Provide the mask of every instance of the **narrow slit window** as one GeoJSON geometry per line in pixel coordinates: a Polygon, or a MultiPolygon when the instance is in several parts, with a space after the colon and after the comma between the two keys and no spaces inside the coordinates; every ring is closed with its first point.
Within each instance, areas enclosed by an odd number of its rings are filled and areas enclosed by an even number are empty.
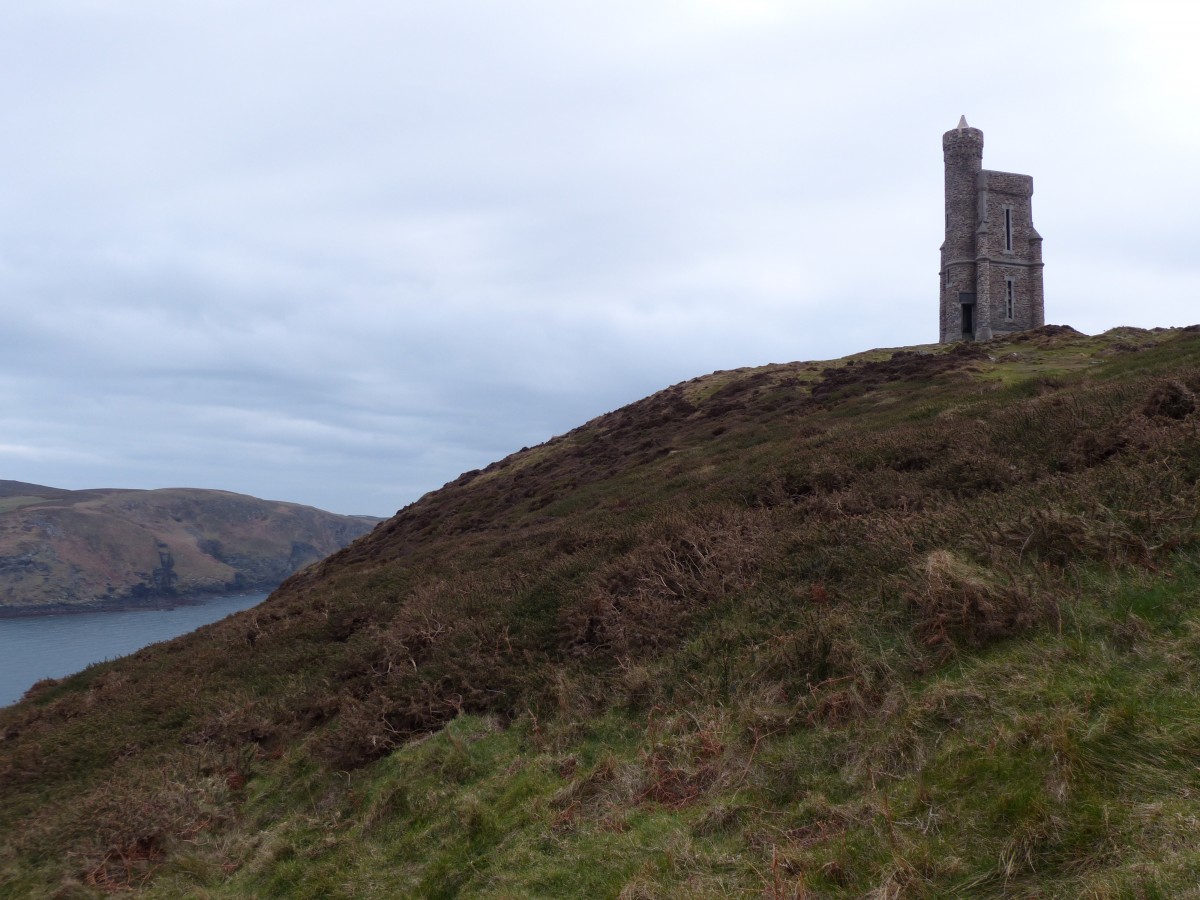
{"type": "Polygon", "coordinates": [[[1012,209],[1007,207],[1004,210],[1005,244],[1005,250],[1011,252],[1013,248],[1012,209]]]}
{"type": "Polygon", "coordinates": [[[1011,321],[1015,318],[1015,287],[1013,278],[1008,278],[1006,281],[1005,306],[1005,314],[1006,320],[1011,321]]]}

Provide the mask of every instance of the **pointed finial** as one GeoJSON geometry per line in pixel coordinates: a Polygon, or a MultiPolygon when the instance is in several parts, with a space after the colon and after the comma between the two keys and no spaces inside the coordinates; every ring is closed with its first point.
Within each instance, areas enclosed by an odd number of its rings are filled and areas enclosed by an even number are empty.
{"type": "Polygon", "coordinates": [[[965,115],[961,115],[960,120],[956,129],[961,132],[965,128],[969,127],[966,120],[965,115]]]}

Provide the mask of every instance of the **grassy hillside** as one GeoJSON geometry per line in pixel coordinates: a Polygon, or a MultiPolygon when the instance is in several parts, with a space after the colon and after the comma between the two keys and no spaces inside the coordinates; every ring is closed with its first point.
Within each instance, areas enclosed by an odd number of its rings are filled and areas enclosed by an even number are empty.
{"type": "Polygon", "coordinates": [[[724,372],[683,383],[446,485],[327,561],[289,580],[261,607],[43,689],[0,717],[0,895],[84,897],[127,888],[151,897],[638,897],[1179,896],[1194,890],[1200,868],[1200,486],[1200,328],[1149,332],[1122,328],[1095,338],[1052,327],[1001,341],[724,372]]]}
{"type": "Polygon", "coordinates": [[[89,606],[155,602],[204,593],[274,587],[292,572],[331,553],[372,528],[376,521],[339,515],[296,504],[274,502],[222,491],[189,489],[69,491],[11,481],[0,481],[0,612],[61,610],[89,606]]]}

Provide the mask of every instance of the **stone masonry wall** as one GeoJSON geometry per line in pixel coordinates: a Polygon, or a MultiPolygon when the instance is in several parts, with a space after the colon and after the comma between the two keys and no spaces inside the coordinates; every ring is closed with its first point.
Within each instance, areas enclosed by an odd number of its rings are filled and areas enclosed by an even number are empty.
{"type": "Polygon", "coordinates": [[[973,293],[976,289],[976,253],[975,232],[977,221],[978,175],[982,169],[983,133],[979,129],[964,127],[943,134],[943,145],[945,168],[945,240],[941,249],[941,263],[939,275],[940,301],[940,341],[946,342],[960,339],[962,323],[958,296],[960,292],[973,293]]]}
{"type": "Polygon", "coordinates": [[[965,125],[944,133],[946,238],[942,246],[939,279],[939,340],[944,343],[963,339],[963,310],[959,293],[975,294],[974,329],[970,336],[981,339],[1044,325],[1041,238],[1032,223],[1033,180],[1030,176],[982,169],[983,132],[965,125]],[[1010,215],[1012,246],[1007,248],[1005,209],[1010,215]],[[1013,285],[1013,316],[1008,316],[1008,279],[1013,285]]]}
{"type": "Polygon", "coordinates": [[[980,223],[976,236],[980,303],[987,302],[987,309],[978,309],[977,318],[988,323],[992,335],[1021,331],[1044,324],[1041,297],[1041,239],[1032,222],[1033,180],[1030,176],[984,170],[978,174],[980,223]],[[1014,281],[1014,316],[1007,317],[1007,282],[1010,277],[1014,281]],[[1011,215],[1012,249],[1006,248],[1006,209],[1011,215]]]}

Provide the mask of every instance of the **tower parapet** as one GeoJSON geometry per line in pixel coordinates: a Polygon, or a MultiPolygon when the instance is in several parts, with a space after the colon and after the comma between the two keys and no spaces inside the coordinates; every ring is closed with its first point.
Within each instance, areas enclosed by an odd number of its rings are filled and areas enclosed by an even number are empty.
{"type": "Polygon", "coordinates": [[[941,249],[941,269],[939,273],[939,341],[945,343],[961,340],[987,340],[996,335],[1024,330],[1044,324],[1041,239],[1032,224],[1031,201],[1034,185],[1030,176],[982,169],[983,131],[968,125],[964,115],[957,126],[942,137],[945,171],[945,239],[941,249]]]}

